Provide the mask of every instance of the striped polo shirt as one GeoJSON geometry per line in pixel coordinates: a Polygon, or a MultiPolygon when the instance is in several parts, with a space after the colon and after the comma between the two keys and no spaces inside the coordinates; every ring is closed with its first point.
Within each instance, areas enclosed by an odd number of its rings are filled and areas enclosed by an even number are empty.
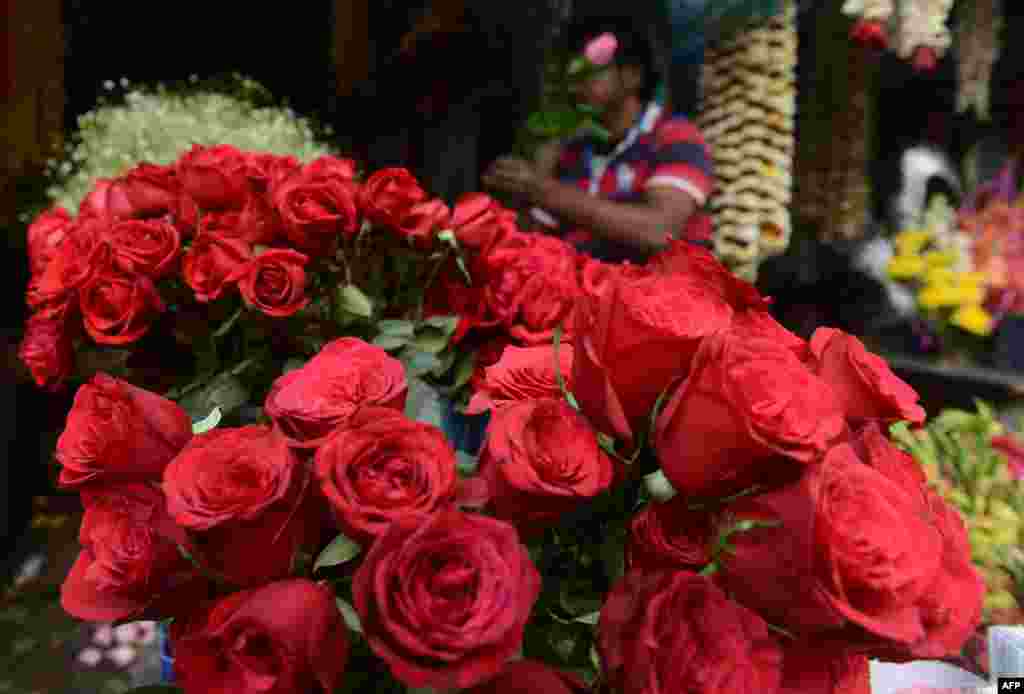
{"type": "MultiPolygon", "coordinates": [[[[703,208],[713,188],[711,157],[704,139],[698,128],[685,118],[664,112],[659,104],[651,103],[636,124],[611,151],[591,136],[571,140],[563,147],[556,174],[560,181],[577,186],[590,194],[621,202],[640,202],[649,187],[669,187],[688,193],[697,201],[698,209],[676,236],[705,246],[710,243],[712,228],[711,220],[703,208]]],[[[563,238],[594,258],[610,262],[629,261],[643,265],[648,255],[639,249],[602,238],[583,229],[569,229],[562,233],[563,238]]],[[[537,211],[536,218],[550,227],[558,223],[543,211],[537,211]]]]}

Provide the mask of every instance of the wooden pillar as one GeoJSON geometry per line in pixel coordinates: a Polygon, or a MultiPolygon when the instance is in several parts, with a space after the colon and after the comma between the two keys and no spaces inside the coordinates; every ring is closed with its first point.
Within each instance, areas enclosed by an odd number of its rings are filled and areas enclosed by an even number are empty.
{"type": "Polygon", "coordinates": [[[2,105],[4,126],[0,131],[0,144],[5,154],[0,162],[0,225],[9,226],[15,222],[17,209],[16,186],[19,178],[42,171],[46,161],[60,152],[63,140],[64,106],[64,48],[61,0],[3,0],[4,33],[4,62],[0,98],[2,105]]]}

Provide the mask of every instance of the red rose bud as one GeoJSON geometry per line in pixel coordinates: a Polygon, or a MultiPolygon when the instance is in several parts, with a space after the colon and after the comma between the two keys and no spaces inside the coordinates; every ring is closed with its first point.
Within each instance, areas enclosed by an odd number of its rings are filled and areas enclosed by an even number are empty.
{"type": "Polygon", "coordinates": [[[277,240],[281,223],[276,210],[272,207],[263,194],[253,193],[248,196],[240,209],[209,212],[203,215],[200,225],[200,233],[213,233],[220,237],[241,240],[251,245],[261,245],[268,246],[277,240]]]}
{"type": "Polygon", "coordinates": [[[245,172],[253,192],[260,194],[273,193],[275,186],[296,171],[302,168],[303,164],[295,157],[291,155],[282,156],[269,153],[253,152],[245,152],[245,172]]]}
{"type": "Polygon", "coordinates": [[[843,408],[829,385],[810,372],[784,343],[729,332],[705,337],[693,360],[689,377],[667,401],[656,423],[655,445],[663,472],[680,494],[713,497],[726,496],[760,483],[777,482],[797,472],[794,463],[808,465],[817,462],[847,432],[843,408]]]}
{"type": "Polygon", "coordinates": [[[326,257],[334,254],[343,236],[353,236],[359,229],[362,222],[357,204],[358,186],[351,178],[338,175],[327,175],[333,171],[322,165],[310,171],[311,164],[274,186],[273,203],[282,220],[285,235],[298,249],[319,257],[326,257]]]}
{"type": "Polygon", "coordinates": [[[652,692],[689,692],[695,694],[708,694],[732,691],[777,692],[782,678],[782,649],[763,619],[754,612],[731,600],[708,578],[685,570],[659,572],[631,571],[613,587],[601,611],[597,642],[604,672],[614,690],[626,694],[648,694],[652,692]]]}
{"type": "Polygon", "coordinates": [[[147,484],[105,486],[83,492],[85,511],[80,531],[81,552],[61,588],[61,606],[75,618],[96,622],[113,622],[146,616],[150,618],[170,617],[191,609],[197,599],[207,597],[208,585],[179,551],[178,546],[184,542],[184,534],[167,515],[164,497],[159,490],[147,484]]]}
{"type": "Polygon", "coordinates": [[[251,585],[288,576],[294,555],[306,537],[306,518],[298,509],[303,500],[300,495],[309,481],[303,479],[306,473],[282,436],[268,427],[249,426],[236,429],[216,429],[194,438],[166,468],[163,479],[168,511],[176,523],[189,531],[194,553],[203,565],[239,585],[251,585]]]}
{"type": "Polygon", "coordinates": [[[112,225],[109,231],[109,238],[115,263],[123,271],[145,275],[152,279],[162,278],[176,269],[176,264],[181,248],[181,235],[177,228],[163,220],[125,220],[112,225]]]}
{"type": "Polygon", "coordinates": [[[63,487],[78,487],[85,484],[120,482],[155,482],[160,480],[166,467],[192,437],[192,423],[187,413],[174,402],[100,372],[77,391],[64,430],[58,440],[55,455],[62,468],[59,480],[63,487]]]}
{"type": "Polygon", "coordinates": [[[662,569],[679,569],[700,570],[711,562],[711,545],[712,519],[707,512],[691,510],[689,506],[693,501],[676,495],[665,503],[648,503],[630,522],[630,534],[626,549],[627,567],[651,571],[662,569]]]}
{"type": "Polygon", "coordinates": [[[157,313],[163,312],[166,307],[151,279],[145,275],[126,272],[113,268],[98,271],[81,288],[79,294],[80,309],[85,330],[96,343],[106,345],[125,345],[136,341],[148,332],[157,313]]]}
{"type": "Polygon", "coordinates": [[[373,173],[364,183],[359,194],[359,207],[366,218],[375,224],[395,229],[399,227],[402,220],[413,206],[427,199],[427,194],[409,171],[403,168],[386,168],[373,173]]]}
{"type": "Polygon", "coordinates": [[[651,258],[647,266],[651,270],[663,275],[682,274],[689,274],[698,276],[717,291],[733,308],[739,310],[746,309],[766,311],[771,301],[764,298],[753,285],[739,278],[725,267],[710,251],[685,240],[673,240],[661,251],[651,258]]]}
{"type": "Polygon", "coordinates": [[[205,210],[238,207],[243,203],[249,191],[246,169],[247,162],[245,153],[230,145],[219,145],[208,147],[196,144],[176,162],[176,173],[184,192],[205,210]]]}
{"type": "Polygon", "coordinates": [[[514,219],[510,219],[502,213],[507,211],[487,194],[473,192],[462,196],[457,202],[453,211],[451,222],[458,243],[464,248],[486,254],[510,230],[515,230],[514,219]]]}
{"type": "Polygon", "coordinates": [[[430,687],[438,690],[469,689],[499,674],[520,649],[526,624],[540,592],[541,578],[513,526],[486,516],[450,510],[420,518],[411,517],[398,520],[374,543],[356,573],[353,584],[354,603],[371,650],[388,664],[394,677],[409,687],[430,687]]]}
{"type": "Polygon", "coordinates": [[[583,416],[563,400],[548,399],[518,402],[495,412],[488,428],[488,437],[480,456],[479,476],[487,481],[491,499],[490,503],[496,517],[517,525],[524,534],[533,534],[556,521],[561,515],[587,503],[611,485],[615,471],[613,463],[599,446],[596,434],[583,416]]]}
{"type": "Polygon", "coordinates": [[[918,403],[919,396],[910,386],[893,374],[885,360],[867,351],[862,342],[853,336],[831,328],[818,328],[810,340],[810,350],[814,358],[813,370],[821,379],[829,384],[842,402],[849,418],[856,420],[875,420],[891,423],[902,420],[921,425],[925,419],[925,412],[918,403]]]}
{"type": "Polygon", "coordinates": [[[37,315],[29,318],[22,341],[19,347],[18,356],[29,370],[35,383],[40,387],[52,391],[60,387],[72,373],[74,366],[74,353],[71,328],[62,317],[53,318],[45,316],[37,315]]]}
{"type": "Polygon", "coordinates": [[[239,276],[253,255],[249,244],[240,239],[225,237],[209,231],[202,231],[185,254],[182,263],[182,273],[184,281],[195,293],[196,299],[202,303],[207,303],[218,299],[227,287],[231,286],[230,278],[239,276]]]}
{"type": "Polygon", "coordinates": [[[549,345],[524,348],[509,346],[505,347],[496,363],[486,368],[483,376],[477,384],[467,410],[468,414],[480,414],[490,409],[498,410],[522,401],[547,398],[558,399],[564,397],[558,382],[559,373],[571,392],[573,349],[572,344],[560,344],[558,351],[558,363],[556,364],[554,347],[549,345]]]}
{"type": "Polygon", "coordinates": [[[304,174],[314,181],[327,180],[345,180],[354,181],[357,173],[357,165],[354,160],[330,155],[325,155],[317,158],[304,167],[304,174]]]}
{"type": "Polygon", "coordinates": [[[691,274],[674,274],[669,276],[652,275],[635,279],[616,277],[610,290],[598,297],[584,297],[577,302],[573,382],[576,396],[584,412],[600,431],[632,445],[649,425],[651,413],[660,394],[675,381],[686,376],[699,346],[705,337],[727,329],[735,312],[715,287],[691,274]]]}
{"type": "Polygon", "coordinates": [[[443,230],[449,225],[451,217],[451,211],[443,201],[437,198],[414,204],[403,217],[398,227],[398,231],[418,248],[423,249],[429,249],[433,244],[437,233],[443,230]]]}
{"type": "Polygon", "coordinates": [[[68,234],[73,225],[73,221],[67,210],[61,207],[54,207],[40,214],[32,223],[27,230],[27,245],[31,274],[35,276],[43,272],[68,234]]]}
{"type": "Polygon", "coordinates": [[[411,514],[431,513],[450,505],[455,498],[457,478],[455,454],[442,431],[431,425],[410,420],[396,410],[380,407],[364,407],[316,452],[315,468],[321,491],[328,502],[342,532],[367,544],[380,535],[396,520],[411,514]]]}
{"type": "Polygon", "coordinates": [[[349,637],[331,589],[304,579],[289,579],[250,590],[234,593],[171,623],[171,634],[176,682],[188,694],[257,691],[273,694],[306,694],[312,692],[333,693],[341,684],[348,660],[349,637]]]}
{"type": "Polygon", "coordinates": [[[886,30],[882,23],[877,21],[861,20],[856,23],[851,31],[851,38],[855,41],[868,48],[879,52],[884,51],[888,46],[888,38],[886,30]]]}
{"type": "Polygon", "coordinates": [[[798,641],[787,644],[784,654],[783,680],[779,694],[871,694],[870,675],[870,664],[867,656],[857,653],[844,643],[824,643],[816,639],[809,641],[798,641]]]}
{"type": "Polygon", "coordinates": [[[307,306],[310,300],[306,294],[307,276],[305,268],[309,260],[308,256],[292,249],[270,249],[252,258],[226,279],[227,283],[236,283],[246,305],[272,317],[281,318],[293,315],[307,306]]]}
{"type": "Polygon", "coordinates": [[[342,338],[329,344],[303,367],[283,375],[273,383],[263,409],[294,447],[313,449],[322,445],[333,432],[345,425],[359,407],[382,406],[403,413],[408,389],[403,364],[380,348],[355,338],[342,338]]]}

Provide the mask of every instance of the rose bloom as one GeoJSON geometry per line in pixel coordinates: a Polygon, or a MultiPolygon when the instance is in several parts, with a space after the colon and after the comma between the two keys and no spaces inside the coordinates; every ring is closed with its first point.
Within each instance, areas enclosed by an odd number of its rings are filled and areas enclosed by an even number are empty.
{"type": "Polygon", "coordinates": [[[628,568],[638,568],[648,572],[662,569],[682,569],[699,570],[711,562],[712,518],[707,511],[689,510],[690,500],[680,496],[676,496],[664,503],[650,502],[631,519],[629,527],[630,532],[626,548],[626,563],[628,568]]]}
{"type": "Polygon", "coordinates": [[[160,480],[165,468],[192,438],[192,423],[186,412],[172,401],[100,372],[78,389],[64,429],[57,443],[55,456],[62,469],[58,480],[63,487],[79,487],[85,484],[137,481],[142,482],[155,482],[160,480]]]}
{"type": "Polygon", "coordinates": [[[125,220],[111,225],[109,236],[115,262],[122,271],[146,275],[152,279],[162,278],[176,269],[175,265],[181,250],[181,236],[178,230],[168,222],[160,220],[125,220]]]}
{"type": "Polygon", "coordinates": [[[35,383],[40,387],[52,391],[60,387],[71,374],[74,368],[74,353],[71,328],[63,318],[51,318],[40,315],[32,315],[27,322],[17,355],[29,370],[35,383]]]}
{"type": "Polygon", "coordinates": [[[286,237],[299,249],[317,256],[326,256],[334,253],[342,236],[352,236],[360,229],[361,219],[357,204],[358,186],[351,178],[326,177],[320,166],[321,174],[310,174],[306,168],[294,173],[275,187],[273,198],[274,206],[280,215],[286,237]]]}
{"type": "Polygon", "coordinates": [[[871,694],[869,657],[844,648],[844,643],[832,644],[818,640],[792,642],[786,646],[784,657],[783,678],[780,694],[871,694]]]}
{"type": "Polygon", "coordinates": [[[261,152],[245,152],[245,173],[253,192],[259,194],[272,193],[276,185],[303,167],[302,162],[292,155],[279,155],[261,152]]]}
{"type": "Polygon", "coordinates": [[[423,249],[430,249],[438,232],[444,229],[449,225],[451,217],[451,210],[441,199],[431,199],[426,201],[417,203],[411,207],[401,219],[397,229],[406,238],[418,248],[423,249]]]}
{"type": "Polygon", "coordinates": [[[689,377],[667,401],[656,423],[655,445],[661,466],[670,483],[682,494],[713,497],[733,494],[753,484],[778,480],[780,476],[797,473],[792,463],[810,464],[818,461],[846,432],[844,410],[828,384],[812,374],[785,345],[766,339],[727,333],[706,337],[694,357],[689,377]]]}
{"type": "Polygon", "coordinates": [[[202,563],[241,585],[251,585],[288,575],[295,553],[306,537],[305,516],[298,511],[305,484],[298,460],[279,433],[268,427],[247,426],[236,429],[216,429],[195,437],[167,467],[163,478],[168,510],[175,522],[189,531],[194,550],[202,563]]]}
{"type": "Polygon", "coordinates": [[[137,165],[125,174],[98,187],[96,191],[98,198],[89,202],[97,204],[91,212],[112,221],[122,219],[151,219],[162,218],[172,224],[184,236],[192,236],[198,221],[198,207],[196,201],[185,193],[178,178],[174,166],[162,166],[144,162],[137,165]]]}
{"type": "Polygon", "coordinates": [[[722,584],[738,599],[773,621],[803,635],[832,635],[858,645],[862,653],[895,658],[952,656],[959,650],[978,622],[984,589],[971,563],[964,525],[954,511],[929,494],[920,468],[909,455],[893,447],[877,429],[865,432],[857,443],[862,453],[846,443],[833,448],[821,463],[806,467],[797,482],[762,495],[741,499],[729,508],[726,523],[749,518],[778,524],[735,534],[722,565],[722,584]]]}
{"type": "Polygon", "coordinates": [[[341,684],[348,660],[349,636],[331,590],[305,579],[289,579],[253,589],[236,592],[171,623],[171,635],[176,683],[188,694],[260,692],[267,694],[333,694],[341,684]]]}
{"type": "Polygon", "coordinates": [[[27,244],[31,274],[36,275],[40,274],[46,267],[67,235],[69,230],[73,225],[73,221],[67,210],[62,207],[53,207],[40,214],[27,229],[27,244]]]}
{"type": "Polygon", "coordinates": [[[576,396],[586,414],[600,431],[628,443],[634,442],[638,432],[647,427],[652,410],[661,392],[674,381],[687,375],[701,339],[727,329],[735,312],[715,289],[695,276],[681,274],[662,277],[654,275],[632,279],[622,275],[614,279],[611,289],[598,297],[583,297],[577,302],[573,381],[576,396]]]}
{"type": "Polygon", "coordinates": [[[509,212],[489,196],[483,193],[476,192],[463,195],[457,202],[452,213],[451,223],[457,240],[460,246],[475,252],[486,254],[510,230],[515,230],[514,213],[511,219],[505,213],[509,212]]]}
{"type": "Polygon", "coordinates": [[[510,663],[495,677],[462,693],[465,694],[590,694],[591,688],[575,674],[557,670],[539,661],[529,660],[519,660],[510,663]]]}
{"type": "Polygon", "coordinates": [[[156,314],[164,311],[166,307],[152,280],[145,275],[125,272],[110,267],[96,272],[79,290],[79,305],[86,333],[98,344],[118,346],[135,342],[148,332],[156,314]]]}
{"type": "Polygon", "coordinates": [[[251,248],[245,241],[235,238],[229,238],[207,231],[202,231],[185,254],[182,263],[182,275],[185,282],[195,293],[196,298],[199,302],[206,303],[217,300],[231,283],[229,279],[237,276],[251,258],[251,248]]]}
{"type": "Polygon", "coordinates": [[[815,360],[814,368],[819,377],[828,382],[843,402],[849,418],[859,420],[873,420],[891,423],[902,420],[921,425],[925,419],[925,412],[918,402],[919,396],[913,389],[893,373],[884,359],[867,351],[862,342],[853,336],[831,328],[818,328],[810,340],[810,348],[815,360]]]}
{"type": "Polygon", "coordinates": [[[709,578],[687,571],[642,572],[631,571],[613,587],[602,609],[598,626],[597,645],[605,673],[612,687],[623,694],[717,693],[735,691],[771,694],[778,691],[782,674],[782,650],[763,619],[755,613],[730,599],[709,578]]]}
{"type": "Polygon", "coordinates": [[[200,235],[211,233],[223,238],[240,240],[250,245],[269,245],[278,240],[280,223],[279,215],[262,194],[249,194],[241,209],[215,211],[204,214],[200,221],[200,235]]]}
{"type": "Polygon", "coordinates": [[[307,281],[306,267],[309,257],[292,249],[269,249],[255,256],[229,276],[226,281],[230,283],[236,283],[247,306],[258,310],[266,315],[279,318],[293,315],[308,305],[309,299],[305,292],[307,281]]]}
{"type": "Polygon", "coordinates": [[[397,520],[373,545],[355,574],[353,585],[354,603],[372,651],[389,665],[395,678],[410,687],[431,687],[438,690],[471,688],[498,674],[521,647],[524,629],[540,591],[541,579],[512,525],[484,516],[449,510],[420,518],[410,517],[397,520]]]}
{"type": "Polygon", "coordinates": [[[329,344],[303,367],[283,375],[273,383],[264,405],[264,410],[293,446],[310,449],[319,447],[333,432],[347,422],[359,407],[380,406],[404,412],[408,388],[402,363],[380,348],[355,338],[342,338],[329,344]]]}
{"type": "Polygon", "coordinates": [[[101,220],[84,220],[75,223],[67,229],[65,237],[57,247],[43,271],[32,279],[26,299],[29,307],[36,311],[48,304],[61,304],[95,275],[98,270],[108,264],[110,253],[109,245],[105,242],[108,225],[101,220]]]}
{"type": "MultiPolygon", "coordinates": [[[[525,400],[562,397],[556,374],[555,355],[553,346],[539,346],[523,348],[510,345],[504,348],[498,361],[485,369],[483,377],[476,386],[467,410],[468,414],[478,414],[491,409],[497,410],[525,400]]],[[[558,370],[571,391],[573,348],[571,344],[560,344],[558,352],[558,370]]]]}
{"type": "Polygon", "coordinates": [[[651,258],[646,267],[651,272],[664,275],[685,274],[698,277],[716,290],[725,301],[738,311],[751,310],[766,311],[771,303],[761,295],[753,285],[737,277],[720,262],[711,251],[684,240],[673,240],[661,251],[651,258]]]}
{"type": "Polygon", "coordinates": [[[96,622],[122,621],[144,615],[166,617],[190,607],[190,602],[207,594],[207,584],[178,550],[178,545],[184,544],[184,532],[173,523],[166,510],[164,497],[159,490],[148,484],[106,486],[82,491],[85,511],[79,535],[82,550],[61,588],[61,604],[65,611],[77,618],[96,622]]]}
{"type": "Polygon", "coordinates": [[[243,203],[249,191],[248,180],[246,174],[247,159],[245,153],[230,145],[219,145],[208,147],[196,144],[176,161],[176,172],[183,190],[203,209],[220,209],[238,207],[243,203]]]}
{"type": "Polygon", "coordinates": [[[315,468],[320,487],[344,533],[365,543],[380,535],[397,519],[410,514],[431,513],[452,503],[455,497],[457,478],[455,453],[442,431],[431,425],[411,420],[398,411],[382,407],[366,407],[358,411],[352,419],[316,452],[315,468]]]}
{"type": "Polygon", "coordinates": [[[533,534],[556,521],[560,515],[590,501],[611,486],[615,471],[612,461],[600,448],[596,435],[584,417],[563,400],[546,399],[519,402],[495,412],[488,428],[488,436],[480,455],[479,477],[486,480],[489,489],[490,505],[496,517],[517,525],[524,534],[533,534]]]}
{"type": "Polygon", "coordinates": [[[410,172],[403,168],[384,168],[372,174],[364,183],[359,194],[359,207],[367,219],[373,223],[392,228],[399,228],[402,219],[416,203],[424,202],[428,196],[410,172]]]}

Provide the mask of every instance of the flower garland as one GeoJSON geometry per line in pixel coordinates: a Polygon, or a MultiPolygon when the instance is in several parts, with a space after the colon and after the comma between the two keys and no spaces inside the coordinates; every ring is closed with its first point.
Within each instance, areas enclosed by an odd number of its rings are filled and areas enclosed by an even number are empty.
{"type": "Polygon", "coordinates": [[[48,168],[53,183],[46,192],[52,204],[74,211],[99,179],[117,177],[142,162],[163,165],[169,164],[194,144],[207,145],[227,144],[243,150],[294,156],[304,163],[332,152],[331,148],[317,141],[312,123],[286,107],[258,106],[253,102],[268,101],[266,90],[253,80],[236,75],[216,90],[192,77],[185,88],[174,89],[162,84],[152,87],[134,87],[126,80],[104,82],[104,89],[112,96],[118,88],[126,90],[122,99],[103,99],[98,107],[78,119],[79,130],[66,147],[66,158],[62,161],[50,160],[48,168]]]}

